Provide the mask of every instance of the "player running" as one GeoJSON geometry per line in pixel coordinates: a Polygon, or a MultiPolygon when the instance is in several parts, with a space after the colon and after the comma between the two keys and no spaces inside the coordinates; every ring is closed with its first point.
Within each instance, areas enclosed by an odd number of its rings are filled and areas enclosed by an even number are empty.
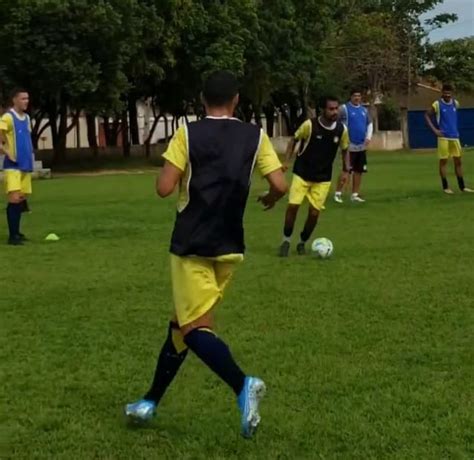
{"type": "Polygon", "coordinates": [[[462,151],[458,126],[458,114],[459,102],[453,98],[453,86],[446,84],[442,88],[442,95],[440,99],[434,102],[430,108],[425,112],[425,119],[428,125],[438,139],[439,172],[441,179],[444,193],[449,194],[455,193],[449,187],[447,177],[447,165],[449,158],[453,158],[459,189],[463,192],[473,193],[473,190],[465,186],[463,175],[462,160],[462,151]],[[435,123],[432,122],[434,117],[435,123]]]}
{"type": "Polygon", "coordinates": [[[228,72],[221,71],[211,74],[204,86],[203,97],[207,118],[179,128],[164,155],[165,165],[157,183],[157,192],[163,198],[171,195],[179,183],[178,211],[171,242],[171,271],[175,314],[169,325],[167,336],[160,353],[152,385],[142,399],[125,407],[126,416],[139,421],[147,421],[153,416],[160,401],[190,350],[226,383],[231,387],[236,396],[241,415],[241,431],[243,436],[252,437],[260,421],[259,402],[265,391],[265,384],[261,379],[245,374],[234,360],[226,343],[214,333],[214,309],[220,300],[237,264],[243,260],[244,242],[243,217],[247,201],[253,169],[255,165],[270,184],[270,191],[260,199],[265,209],[270,209],[287,192],[287,186],[279,160],[267,135],[255,125],[244,123],[232,117],[239,100],[237,79],[228,72]]]}
{"type": "Polygon", "coordinates": [[[287,169],[294,152],[296,143],[300,140],[304,142],[303,146],[294,163],[293,178],[289,195],[289,203],[286,213],[283,232],[284,236],[279,251],[280,257],[288,257],[289,253],[291,240],[298,211],[305,198],[307,198],[309,203],[308,215],[297,247],[297,253],[301,255],[305,254],[305,244],[310,238],[317,224],[320,213],[324,206],[331,184],[333,164],[339,147],[341,147],[344,161],[348,161],[347,150],[349,146],[348,130],[342,122],[338,120],[339,112],[339,103],[337,98],[328,96],[321,100],[320,107],[322,113],[320,117],[305,121],[299,128],[287,146],[285,169],[287,169]]]}
{"type": "Polygon", "coordinates": [[[373,132],[373,124],[368,111],[361,103],[362,97],[362,92],[358,89],[352,89],[349,101],[341,106],[340,115],[340,119],[348,128],[349,138],[350,142],[349,149],[349,168],[347,168],[344,161],[342,171],[339,178],[337,187],[334,198],[337,203],[343,203],[342,194],[343,188],[350,178],[352,172],[352,189],[351,202],[366,202],[360,195],[360,191],[362,179],[362,175],[367,172],[367,148],[372,138],[373,132]]]}

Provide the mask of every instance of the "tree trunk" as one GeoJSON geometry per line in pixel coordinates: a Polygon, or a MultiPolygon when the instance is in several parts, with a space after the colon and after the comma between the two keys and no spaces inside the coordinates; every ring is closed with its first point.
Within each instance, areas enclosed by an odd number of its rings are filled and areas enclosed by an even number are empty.
{"type": "Polygon", "coordinates": [[[150,149],[152,139],[157,126],[161,115],[155,116],[157,115],[155,115],[153,123],[149,131],[149,135],[148,136],[145,140],[145,154],[147,158],[149,158],[151,154],[151,147],[150,149]]]}
{"type": "Polygon", "coordinates": [[[261,107],[259,106],[255,106],[254,112],[254,116],[256,124],[261,128],[262,128],[261,110],[261,107]]]}
{"type": "Polygon", "coordinates": [[[98,157],[98,146],[97,142],[96,123],[96,114],[86,113],[87,134],[88,144],[92,151],[94,157],[98,157]]]}
{"type": "Polygon", "coordinates": [[[57,118],[53,121],[52,117],[54,117],[58,114],[55,106],[53,113],[50,114],[50,118],[53,136],[53,147],[54,151],[53,158],[53,164],[59,164],[65,161],[66,155],[67,129],[68,129],[67,122],[68,110],[66,101],[61,97],[59,112],[59,125],[57,125],[57,118]]]}
{"type": "Polygon", "coordinates": [[[122,145],[124,157],[126,158],[130,157],[131,150],[130,147],[129,129],[128,116],[127,110],[124,110],[122,114],[121,130],[122,136],[122,145]]]}
{"type": "Polygon", "coordinates": [[[129,117],[130,131],[131,145],[139,145],[140,142],[137,107],[135,98],[129,96],[128,103],[128,109],[129,117]]]}
{"type": "Polygon", "coordinates": [[[275,107],[270,103],[265,105],[263,109],[265,114],[266,120],[267,129],[267,133],[270,138],[274,137],[274,133],[275,113],[275,107]]]}

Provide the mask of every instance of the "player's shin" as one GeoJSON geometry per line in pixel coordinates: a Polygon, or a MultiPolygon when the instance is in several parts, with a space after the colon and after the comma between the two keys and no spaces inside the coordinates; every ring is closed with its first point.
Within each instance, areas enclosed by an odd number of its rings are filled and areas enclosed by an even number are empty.
{"type": "Polygon", "coordinates": [[[245,380],[245,375],[234,360],[228,347],[212,330],[205,328],[197,328],[186,334],[184,341],[193,352],[214,372],[233,389],[234,393],[238,396],[241,392],[243,388],[245,380]]]}
{"type": "Polygon", "coordinates": [[[188,352],[188,348],[183,339],[181,332],[177,323],[170,322],[168,330],[168,334],[159,356],[152,385],[150,389],[144,397],[145,400],[153,401],[156,404],[161,400],[166,390],[173,380],[186,357],[188,352]]]}

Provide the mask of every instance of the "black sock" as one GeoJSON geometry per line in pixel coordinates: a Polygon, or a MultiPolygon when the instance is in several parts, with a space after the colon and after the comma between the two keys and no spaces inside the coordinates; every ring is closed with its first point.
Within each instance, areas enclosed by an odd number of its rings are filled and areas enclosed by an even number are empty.
{"type": "Polygon", "coordinates": [[[448,188],[448,183],[447,178],[443,177],[440,179],[442,180],[442,184],[443,190],[449,189],[448,188]]]}
{"type": "Polygon", "coordinates": [[[316,226],[318,221],[319,215],[314,215],[310,214],[307,218],[304,228],[300,235],[301,241],[305,243],[308,241],[312,234],[316,226]]]}
{"type": "Polygon", "coordinates": [[[144,397],[144,399],[153,401],[157,404],[161,399],[174,378],[185,359],[188,353],[188,349],[183,340],[178,324],[170,322],[168,330],[168,334],[160,352],[151,388],[149,390],[144,397]]]}
{"type": "Polygon", "coordinates": [[[19,236],[20,230],[21,208],[21,203],[8,203],[6,211],[7,215],[7,219],[9,231],[9,238],[15,238],[19,236]]]}
{"type": "Polygon", "coordinates": [[[290,238],[292,236],[293,230],[293,226],[286,226],[285,224],[284,231],[284,235],[286,238],[290,238]]]}
{"type": "Polygon", "coordinates": [[[213,371],[233,389],[234,393],[238,396],[241,392],[243,388],[245,379],[245,375],[235,362],[227,345],[220,339],[210,329],[195,329],[185,336],[185,342],[192,351],[213,371]]]}
{"type": "Polygon", "coordinates": [[[460,190],[463,191],[465,187],[465,185],[464,180],[462,176],[457,176],[458,185],[460,190]]]}

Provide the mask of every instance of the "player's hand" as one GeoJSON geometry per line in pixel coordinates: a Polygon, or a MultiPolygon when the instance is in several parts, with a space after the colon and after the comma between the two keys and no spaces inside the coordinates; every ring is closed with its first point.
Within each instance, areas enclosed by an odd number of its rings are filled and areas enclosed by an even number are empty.
{"type": "Polygon", "coordinates": [[[365,139],[364,147],[366,148],[370,145],[371,141],[370,139],[365,139]]]}
{"type": "Polygon", "coordinates": [[[437,129],[435,131],[436,136],[439,137],[443,137],[443,134],[441,130],[437,129]]]}
{"type": "Polygon", "coordinates": [[[266,211],[272,209],[275,205],[275,201],[272,197],[269,191],[264,193],[258,197],[258,202],[262,203],[265,212],[266,211]]]}

